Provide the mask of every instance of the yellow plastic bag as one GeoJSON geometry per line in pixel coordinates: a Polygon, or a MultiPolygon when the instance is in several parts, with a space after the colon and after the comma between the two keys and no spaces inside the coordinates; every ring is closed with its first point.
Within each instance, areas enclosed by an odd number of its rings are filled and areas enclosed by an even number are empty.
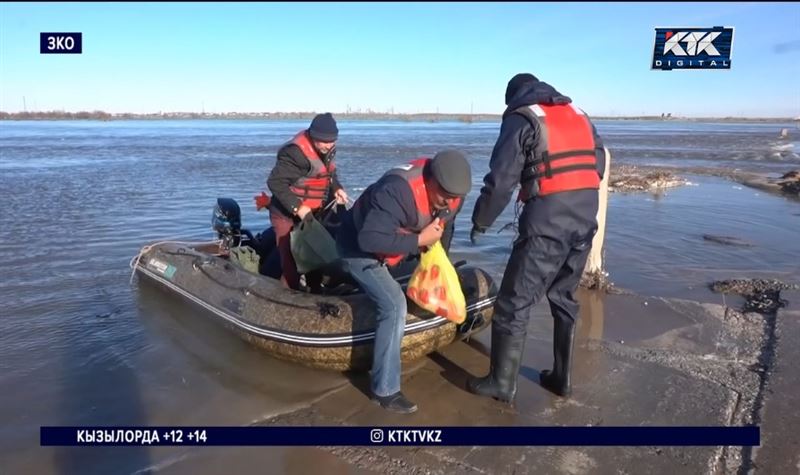
{"type": "Polygon", "coordinates": [[[406,293],[409,298],[421,308],[460,324],[466,319],[466,305],[464,296],[457,273],[440,242],[437,242],[421,255],[419,264],[412,275],[408,285],[406,293]]]}

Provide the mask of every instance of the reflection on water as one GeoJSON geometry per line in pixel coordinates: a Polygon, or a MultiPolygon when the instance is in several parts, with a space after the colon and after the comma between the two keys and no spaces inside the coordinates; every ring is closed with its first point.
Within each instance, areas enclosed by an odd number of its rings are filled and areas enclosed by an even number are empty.
{"type": "MultiPolygon", "coordinates": [[[[247,424],[313,400],[348,383],[342,375],[306,369],[272,359],[236,338],[195,308],[147,285],[129,285],[128,262],[144,243],[165,238],[209,239],[211,210],[218,196],[239,200],[245,225],[258,231],[268,224],[268,216],[255,211],[252,198],[263,189],[277,149],[307,122],[210,121],[3,122],[0,128],[0,187],[5,218],[0,229],[0,387],[0,414],[0,473],[108,473],[110,467],[132,472],[154,462],[153,450],[47,450],[37,447],[40,425],[187,424],[247,424]]],[[[649,294],[685,296],[717,301],[704,287],[708,279],[763,275],[799,281],[797,237],[800,232],[797,204],[716,179],[690,177],[698,185],[674,190],[662,197],[611,195],[605,257],[611,277],[618,285],[649,294]],[[702,240],[704,233],[736,236],[756,244],[747,248],[722,246],[702,240]]],[[[500,278],[509,254],[512,232],[494,232],[514,218],[510,205],[476,247],[469,245],[470,214],[498,131],[497,124],[342,122],[338,156],[342,183],[356,195],[391,166],[446,148],[462,148],[474,165],[474,188],[458,221],[453,247],[456,259],[467,259],[500,278]]],[[[779,172],[800,165],[797,143],[778,140],[777,133],[787,125],[601,121],[597,125],[618,163],[659,163],[729,167],[779,172]]],[[[602,305],[591,298],[584,302],[594,316],[580,327],[581,337],[600,338],[604,325],[602,305]]]]}

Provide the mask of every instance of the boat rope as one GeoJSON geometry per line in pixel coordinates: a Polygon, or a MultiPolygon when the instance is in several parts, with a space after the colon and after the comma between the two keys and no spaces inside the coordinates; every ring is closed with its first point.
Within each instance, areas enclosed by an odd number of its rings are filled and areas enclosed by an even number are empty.
{"type": "Polygon", "coordinates": [[[137,255],[132,258],[129,264],[132,270],[131,276],[128,284],[132,284],[135,275],[136,269],[140,262],[142,256],[148,252],[154,247],[166,244],[177,244],[191,246],[215,244],[217,245],[221,244],[221,240],[207,241],[187,241],[163,240],[146,245],[141,249],[137,255]]]}
{"type": "Polygon", "coordinates": [[[246,295],[250,294],[254,296],[270,302],[305,310],[310,310],[315,311],[319,310],[319,306],[302,305],[288,302],[270,297],[262,294],[246,286],[245,287],[228,284],[210,274],[209,272],[204,269],[203,262],[201,261],[194,267],[200,270],[203,274],[213,282],[227,289],[241,292],[246,295]]]}
{"type": "MultiPolygon", "coordinates": [[[[227,289],[243,293],[245,295],[252,295],[263,300],[279,305],[283,305],[303,310],[308,310],[320,312],[325,314],[330,313],[330,310],[323,312],[323,307],[333,306],[338,308],[338,305],[321,302],[314,306],[297,304],[267,296],[249,287],[245,287],[228,284],[210,274],[204,267],[205,261],[201,259],[196,259],[193,266],[209,279],[213,282],[227,289]]],[[[132,284],[136,269],[140,262],[142,256],[148,252],[154,247],[166,244],[176,244],[190,246],[190,247],[202,245],[219,245],[222,240],[206,241],[182,241],[166,240],[152,243],[144,246],[134,258],[132,258],[129,264],[132,269],[132,271],[129,283],[132,284]]],[[[396,278],[403,288],[411,276],[410,274],[396,278]]],[[[467,263],[465,261],[459,261],[453,267],[458,268],[467,263]]],[[[163,251],[167,254],[189,254],[187,253],[163,251]]],[[[354,289],[352,293],[356,293],[361,289],[354,289]]]]}
{"type": "Polygon", "coordinates": [[[498,234],[508,229],[514,230],[515,236],[512,242],[517,240],[519,236],[519,222],[521,214],[524,204],[518,201],[515,204],[514,213],[514,217],[512,221],[506,224],[499,229],[496,234],[498,234]]]}
{"type": "MultiPolygon", "coordinates": [[[[157,275],[145,268],[140,270],[153,279],[206,309],[249,333],[254,334],[273,340],[306,346],[327,347],[338,347],[367,342],[374,339],[375,331],[368,331],[359,333],[328,335],[298,334],[260,326],[241,319],[235,315],[229,313],[220,308],[210,304],[162,277],[157,275]]],[[[445,317],[436,317],[411,323],[405,322],[404,335],[430,330],[449,323],[445,317]]],[[[467,306],[467,311],[478,311],[494,303],[495,297],[490,297],[467,306]]]]}

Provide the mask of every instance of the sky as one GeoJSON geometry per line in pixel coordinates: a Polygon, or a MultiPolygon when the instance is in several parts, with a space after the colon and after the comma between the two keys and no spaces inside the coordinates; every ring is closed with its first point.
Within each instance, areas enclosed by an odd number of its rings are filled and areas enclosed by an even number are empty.
{"type": "Polygon", "coordinates": [[[800,111],[800,2],[780,3],[180,3],[4,3],[0,4],[0,111],[101,110],[114,113],[204,112],[347,111],[473,113],[502,113],[506,82],[517,72],[530,72],[568,96],[590,115],[635,115],[797,117],[800,111]],[[735,28],[731,70],[679,71],[650,70],[656,27],[731,26],[735,28]],[[82,32],[82,55],[40,55],[40,32],[82,32]]]}

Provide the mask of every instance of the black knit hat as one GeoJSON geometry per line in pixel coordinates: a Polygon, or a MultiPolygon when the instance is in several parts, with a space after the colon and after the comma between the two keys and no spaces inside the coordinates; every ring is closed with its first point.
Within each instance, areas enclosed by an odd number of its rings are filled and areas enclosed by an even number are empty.
{"type": "Polygon", "coordinates": [[[444,150],[435,155],[430,164],[430,168],[431,174],[444,191],[452,195],[459,196],[464,196],[471,190],[472,184],[470,164],[462,153],[456,150],[444,150]]]}
{"type": "Polygon", "coordinates": [[[336,122],[331,113],[323,113],[314,117],[308,130],[312,139],[322,142],[335,142],[338,138],[338,128],[336,122]]]}
{"type": "Polygon", "coordinates": [[[508,83],[505,95],[505,102],[507,106],[513,97],[517,92],[521,86],[527,83],[532,82],[538,82],[538,79],[533,75],[529,73],[519,73],[514,76],[508,83]]]}

